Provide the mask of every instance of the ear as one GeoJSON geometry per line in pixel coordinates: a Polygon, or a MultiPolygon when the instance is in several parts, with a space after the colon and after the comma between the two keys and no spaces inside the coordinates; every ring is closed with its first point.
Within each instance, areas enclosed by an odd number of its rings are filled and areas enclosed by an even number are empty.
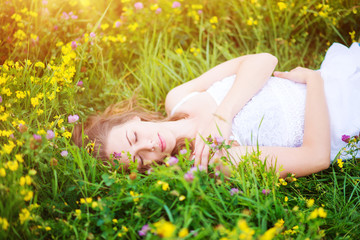
{"type": "Polygon", "coordinates": [[[137,116],[134,116],[134,118],[133,116],[131,120],[140,122],[141,120],[141,118],[137,116]]]}

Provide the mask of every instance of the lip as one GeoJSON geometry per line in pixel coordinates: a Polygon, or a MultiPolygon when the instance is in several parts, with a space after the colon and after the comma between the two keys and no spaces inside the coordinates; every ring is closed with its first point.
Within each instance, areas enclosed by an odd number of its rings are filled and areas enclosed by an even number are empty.
{"type": "Polygon", "coordinates": [[[165,141],[159,133],[158,135],[160,142],[161,151],[162,151],[163,153],[166,148],[166,142],[165,141]]]}

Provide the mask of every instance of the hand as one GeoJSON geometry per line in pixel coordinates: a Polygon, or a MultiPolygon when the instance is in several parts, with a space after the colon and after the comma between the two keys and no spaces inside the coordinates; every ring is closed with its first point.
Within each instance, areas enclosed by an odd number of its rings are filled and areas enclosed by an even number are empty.
{"type": "Polygon", "coordinates": [[[226,120],[221,118],[220,116],[214,115],[208,122],[208,123],[204,125],[205,127],[199,130],[195,140],[195,147],[194,151],[195,155],[195,166],[200,165],[206,170],[210,159],[209,158],[214,156],[210,156],[210,152],[211,148],[207,145],[205,141],[207,141],[208,137],[211,136],[211,138],[214,142],[214,147],[216,144],[220,144],[219,141],[224,141],[225,139],[229,139],[231,132],[231,123],[227,122],[226,120]]]}
{"type": "Polygon", "coordinates": [[[274,74],[275,77],[286,78],[284,79],[292,80],[292,81],[305,84],[308,83],[309,79],[311,79],[314,77],[312,76],[320,75],[320,72],[316,71],[306,68],[301,67],[297,67],[288,72],[283,72],[275,71],[274,74]]]}

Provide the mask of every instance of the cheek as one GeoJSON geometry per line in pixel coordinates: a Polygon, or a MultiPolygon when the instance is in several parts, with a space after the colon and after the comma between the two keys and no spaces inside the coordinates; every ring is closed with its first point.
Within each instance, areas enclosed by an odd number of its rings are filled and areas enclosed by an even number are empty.
{"type": "Polygon", "coordinates": [[[148,153],[145,157],[144,155],[144,165],[147,165],[159,160],[162,161],[165,157],[162,153],[150,152],[152,153],[148,153]]]}

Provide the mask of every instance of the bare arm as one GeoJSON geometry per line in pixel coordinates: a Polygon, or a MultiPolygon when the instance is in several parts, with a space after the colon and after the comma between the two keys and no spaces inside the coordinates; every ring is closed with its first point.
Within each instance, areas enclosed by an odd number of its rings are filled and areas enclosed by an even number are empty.
{"type": "MultiPolygon", "coordinates": [[[[282,177],[289,173],[294,173],[298,176],[303,176],[320,171],[329,167],[330,161],[330,128],[329,119],[322,79],[320,73],[312,70],[301,68],[297,68],[289,72],[280,72],[274,73],[276,76],[290,79],[307,84],[307,91],[305,111],[305,119],[303,145],[299,147],[290,148],[286,147],[259,147],[262,160],[266,158],[268,167],[276,165],[278,169],[282,166],[284,171],[280,173],[282,177]]],[[[256,151],[257,147],[249,146],[236,146],[228,150],[231,156],[231,160],[235,165],[241,160],[241,156],[248,152],[256,151]]]]}
{"type": "MultiPolygon", "coordinates": [[[[232,104],[231,114],[236,113],[236,109],[241,109],[251,97],[253,97],[258,90],[262,87],[271,75],[277,63],[277,58],[267,53],[261,53],[259,54],[247,55],[230,60],[220,64],[209,70],[199,77],[174,88],[167,94],[165,105],[167,114],[169,114],[174,106],[185,96],[192,92],[198,91],[201,92],[206,90],[215,82],[223,79],[236,73],[237,77],[233,86],[228,95],[224,100],[222,106],[227,106],[226,111],[230,110],[228,102],[234,102],[234,98],[237,98],[238,106],[232,104]]],[[[217,114],[225,114],[225,108],[224,112],[220,112],[217,114]]]]}

